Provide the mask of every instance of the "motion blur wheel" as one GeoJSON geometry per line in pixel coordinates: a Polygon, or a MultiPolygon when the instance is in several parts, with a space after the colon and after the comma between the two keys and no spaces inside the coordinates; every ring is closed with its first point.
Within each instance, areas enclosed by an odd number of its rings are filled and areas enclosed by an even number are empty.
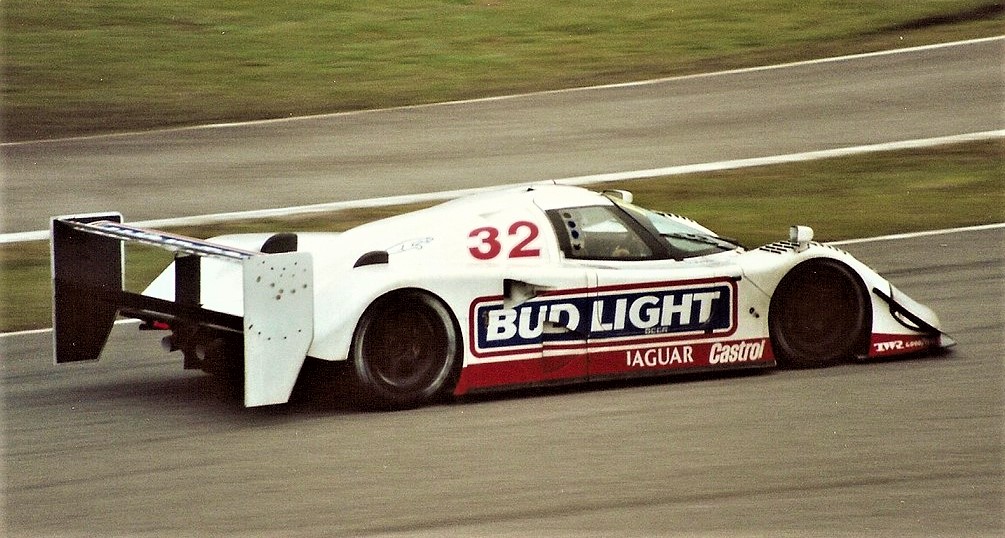
{"type": "Polygon", "coordinates": [[[827,366],[868,350],[868,338],[871,325],[871,304],[867,291],[860,278],[846,265],[831,259],[813,259],[796,265],[780,282],[771,301],[769,313],[769,324],[772,343],[781,363],[788,366],[802,368],[827,366]]]}
{"type": "Polygon", "coordinates": [[[459,365],[460,347],[456,325],[448,309],[437,298],[422,292],[409,290],[382,297],[369,307],[362,317],[354,335],[351,356],[353,367],[353,385],[364,404],[382,409],[400,409],[414,407],[429,401],[451,386],[455,380],[455,367],[459,365]]]}

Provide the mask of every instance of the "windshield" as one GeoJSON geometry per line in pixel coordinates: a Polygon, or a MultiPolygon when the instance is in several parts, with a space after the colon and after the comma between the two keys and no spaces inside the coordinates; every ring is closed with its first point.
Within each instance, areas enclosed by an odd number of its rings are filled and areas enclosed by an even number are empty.
{"type": "Polygon", "coordinates": [[[693,226],[672,217],[664,213],[654,211],[639,207],[632,204],[616,201],[616,204],[653,233],[661,237],[666,243],[670,250],[673,257],[677,259],[700,256],[733,250],[741,246],[734,242],[721,238],[698,226],[693,226]]]}

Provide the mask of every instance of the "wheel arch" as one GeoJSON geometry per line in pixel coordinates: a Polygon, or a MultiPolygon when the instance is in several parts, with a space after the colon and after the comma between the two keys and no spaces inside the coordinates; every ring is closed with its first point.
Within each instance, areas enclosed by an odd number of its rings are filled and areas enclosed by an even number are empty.
{"type": "Polygon", "coordinates": [[[429,279],[426,283],[414,278],[405,279],[386,274],[387,266],[372,266],[353,270],[359,273],[365,273],[365,277],[342,280],[326,288],[316,290],[315,327],[314,340],[308,353],[311,357],[328,361],[344,361],[348,359],[354,334],[365,313],[375,304],[396,294],[415,292],[427,294],[445,306],[450,315],[454,330],[458,337],[463,339],[461,319],[464,313],[446,293],[436,285],[439,279],[429,279]],[[386,273],[377,276],[371,273],[386,273]]]}
{"type": "Polygon", "coordinates": [[[446,300],[430,290],[419,287],[407,286],[388,290],[374,299],[363,311],[352,331],[348,361],[352,370],[350,389],[359,402],[378,409],[397,409],[410,408],[439,398],[452,392],[459,379],[464,357],[464,341],[457,316],[446,300]],[[381,357],[421,357],[417,363],[410,358],[385,360],[381,357]],[[431,331],[423,329],[413,333],[411,327],[435,328],[431,331]],[[401,368],[405,364],[421,364],[426,366],[401,368]],[[424,320],[415,325],[413,320],[424,320]],[[391,335],[388,339],[380,335],[391,335]]]}
{"type": "Polygon", "coordinates": [[[355,334],[362,319],[371,309],[379,307],[383,303],[392,300],[398,296],[408,295],[413,293],[425,295],[436,301],[442,306],[449,316],[452,324],[451,328],[459,340],[463,345],[463,335],[457,314],[448,301],[443,298],[440,294],[425,287],[414,285],[403,285],[403,286],[386,289],[381,293],[373,298],[360,313],[356,318],[352,333],[355,334]]]}

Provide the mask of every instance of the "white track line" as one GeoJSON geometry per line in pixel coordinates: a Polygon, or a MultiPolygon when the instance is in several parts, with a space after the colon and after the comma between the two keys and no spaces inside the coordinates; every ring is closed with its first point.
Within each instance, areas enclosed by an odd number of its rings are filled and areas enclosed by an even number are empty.
{"type": "MultiPolygon", "coordinates": [[[[963,227],[898,234],[847,240],[825,243],[836,246],[904,239],[942,235],[1005,228],[1005,223],[997,223],[995,224],[983,225],[967,227],[963,227]]],[[[24,336],[51,333],[51,328],[38,329],[0,333],[0,339],[7,337],[24,336]]],[[[129,319],[124,319],[115,321],[115,324],[124,324],[139,323],[139,320],[129,319]]]]}
{"type": "Polygon", "coordinates": [[[198,125],[140,131],[135,131],[62,138],[12,142],[0,142],[0,147],[122,137],[194,130],[226,128],[272,124],[311,119],[331,118],[399,110],[410,110],[424,108],[497,101],[521,98],[537,95],[545,95],[584,91],[634,87],[678,81],[758,72],[855,60],[866,58],[912,53],[1005,40],[1005,35],[895,49],[769,65],[669,77],[603,85],[576,87],[542,91],[404,106],[289,117],[198,125]]]}
{"type": "Polygon", "coordinates": [[[826,244],[837,246],[886,241],[918,238],[949,234],[954,233],[979,231],[1005,228],[1005,223],[997,223],[993,224],[983,225],[936,230],[923,231],[889,235],[866,238],[854,239],[830,242],[826,244]]]}
{"type": "MultiPolygon", "coordinates": [[[[334,211],[352,208],[367,208],[445,200],[485,191],[536,183],[551,182],[570,185],[585,185],[602,182],[619,181],[727,170],[760,166],[800,162],[888,151],[925,148],[957,143],[1005,138],[1005,129],[913,140],[909,140],[789,154],[649,169],[571,177],[527,183],[397,196],[279,208],[132,222],[136,226],[157,228],[162,227],[195,226],[243,220],[284,217],[334,211]]],[[[0,244],[48,240],[49,230],[0,234],[0,244]]]]}

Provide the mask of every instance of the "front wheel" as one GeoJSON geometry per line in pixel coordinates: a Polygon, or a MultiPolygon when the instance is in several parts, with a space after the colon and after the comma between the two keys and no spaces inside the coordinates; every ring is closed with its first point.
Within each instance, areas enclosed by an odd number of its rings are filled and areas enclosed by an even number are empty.
{"type": "Polygon", "coordinates": [[[801,368],[826,366],[851,357],[867,348],[871,324],[871,303],[864,285],[856,273],[846,265],[831,259],[819,258],[800,263],[787,273],[776,289],[771,301],[769,312],[769,324],[772,343],[782,364],[801,368]]]}
{"type": "Polygon", "coordinates": [[[454,373],[460,359],[460,344],[455,322],[446,306],[436,298],[424,292],[409,290],[389,294],[374,302],[363,315],[354,334],[351,355],[353,383],[364,403],[383,409],[400,409],[414,407],[427,402],[449,387],[454,380],[454,373]]]}

